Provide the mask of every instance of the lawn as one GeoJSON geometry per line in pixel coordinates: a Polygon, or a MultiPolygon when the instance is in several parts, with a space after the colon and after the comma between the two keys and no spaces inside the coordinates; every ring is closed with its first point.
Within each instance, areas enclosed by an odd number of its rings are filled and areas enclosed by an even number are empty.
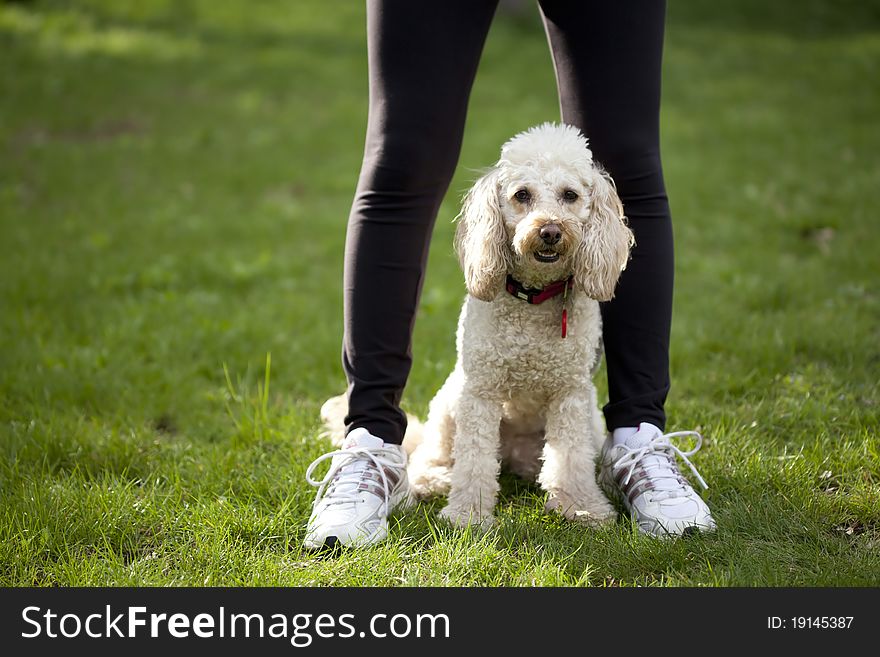
{"type": "MultiPolygon", "coordinates": [[[[540,489],[505,476],[497,526],[482,536],[453,530],[438,520],[439,501],[396,515],[391,539],[381,547],[324,560],[300,549],[314,491],[304,480],[305,468],[330,445],[319,437],[319,404],[345,386],[340,363],[342,242],[363,146],[367,97],[363,2],[159,0],[140,2],[44,0],[0,5],[0,586],[49,585],[880,586],[880,129],[880,2],[671,2],[664,63],[663,150],[677,245],[669,430],[700,427],[707,440],[694,461],[711,487],[705,494],[720,527],[715,534],[667,542],[641,537],[628,522],[591,530],[543,514],[540,489]]],[[[536,10],[527,10],[497,15],[475,84],[460,165],[438,219],[414,342],[415,363],[404,405],[420,416],[454,362],[453,331],[465,287],[450,245],[460,195],[511,134],[558,115],[552,66],[536,10]]]]}

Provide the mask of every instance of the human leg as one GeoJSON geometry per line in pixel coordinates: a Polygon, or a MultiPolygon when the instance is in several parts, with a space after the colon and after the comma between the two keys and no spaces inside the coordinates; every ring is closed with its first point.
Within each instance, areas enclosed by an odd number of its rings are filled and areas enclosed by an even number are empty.
{"type": "Polygon", "coordinates": [[[387,515],[407,496],[406,455],[401,446],[407,421],[398,405],[411,367],[411,335],[425,270],[432,227],[458,160],[469,93],[497,0],[448,0],[421,4],[404,0],[370,0],[367,4],[370,104],[363,163],[349,221],[345,247],[343,367],[349,383],[345,438],[341,449],[318,458],[309,469],[307,479],[319,489],[307,528],[305,546],[311,549],[338,545],[363,546],[383,540],[387,534],[387,515]],[[330,460],[330,469],[322,479],[312,479],[311,472],[324,460],[330,460]]]}
{"type": "Polygon", "coordinates": [[[563,120],[580,128],[589,139],[593,154],[614,179],[636,242],[631,259],[618,284],[615,297],[601,306],[610,402],[603,409],[610,434],[601,452],[601,477],[604,488],[622,501],[641,531],[659,537],[715,528],[709,508],[679,471],[677,461],[681,457],[705,488],[705,483],[688,459],[699,447],[687,452],[678,448],[671,439],[695,432],[662,433],[666,422],[664,406],[669,387],[669,350],[673,281],[673,245],[670,212],[662,173],[659,138],[660,83],[666,3],[655,0],[632,1],[627,3],[540,1],[556,72],[563,120]]]}
{"type": "Polygon", "coordinates": [[[660,160],[659,129],[660,85],[665,3],[652,0],[637,2],[570,2],[543,0],[541,6],[554,60],[563,120],[580,128],[589,139],[594,156],[612,175],[636,241],[631,260],[621,277],[613,300],[602,304],[603,330],[609,388],[609,403],[603,408],[609,429],[638,426],[640,422],[649,422],[662,429],[666,420],[664,405],[669,388],[668,353],[672,306],[673,252],[671,220],[660,160]]]}
{"type": "Polygon", "coordinates": [[[404,0],[372,0],[367,4],[370,94],[369,116],[363,164],[349,220],[345,251],[343,366],[349,383],[347,431],[360,426],[389,442],[401,444],[407,422],[398,405],[412,364],[410,346],[413,324],[423,281],[431,233],[436,215],[457,163],[463,133],[469,93],[497,0],[448,0],[418,4],[404,0]]]}

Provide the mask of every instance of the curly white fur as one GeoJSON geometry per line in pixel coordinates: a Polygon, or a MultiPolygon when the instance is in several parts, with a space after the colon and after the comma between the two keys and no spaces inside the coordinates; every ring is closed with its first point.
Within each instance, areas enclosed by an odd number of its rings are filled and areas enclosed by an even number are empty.
{"type": "MultiPolygon", "coordinates": [[[[466,196],[456,232],[455,242],[468,292],[457,327],[457,364],[431,403],[425,426],[411,420],[405,443],[412,453],[407,471],[414,496],[449,495],[441,515],[456,525],[491,524],[499,486],[498,477],[502,462],[514,473],[537,480],[548,493],[546,508],[573,520],[598,523],[614,517],[614,510],[597,485],[593,463],[605,432],[592,381],[601,353],[601,331],[598,301],[610,299],[634,241],[612,181],[594,162],[586,140],[573,126],[544,124],[515,136],[503,146],[499,162],[477,181],[466,196]],[[561,295],[534,306],[507,293],[503,288],[508,273],[527,287],[540,288],[573,275],[575,286],[566,299],[561,295]],[[540,237],[541,228],[554,223],[561,231],[561,240],[550,248],[540,237]],[[568,335],[561,337],[561,319],[564,302],[568,313],[568,335]],[[557,252],[554,262],[541,261],[536,253],[557,252]]],[[[330,426],[344,408],[344,400],[334,398],[321,411],[330,426]]],[[[334,433],[341,436],[338,418],[334,433]]]]}

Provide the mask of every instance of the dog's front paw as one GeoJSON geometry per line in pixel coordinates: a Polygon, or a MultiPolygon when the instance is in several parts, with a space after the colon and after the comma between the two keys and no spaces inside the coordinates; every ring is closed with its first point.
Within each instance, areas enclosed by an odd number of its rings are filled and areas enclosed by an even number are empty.
{"type": "Polygon", "coordinates": [[[410,489],[413,496],[418,499],[426,499],[436,496],[448,495],[451,485],[451,468],[441,465],[412,464],[408,470],[410,489]]]}
{"type": "Polygon", "coordinates": [[[479,508],[468,506],[459,507],[459,506],[448,505],[440,511],[440,517],[449,522],[453,525],[460,528],[465,528],[469,526],[476,527],[482,530],[488,530],[494,523],[494,516],[490,513],[481,512],[479,508]]]}
{"type": "Polygon", "coordinates": [[[550,495],[545,505],[545,510],[549,513],[559,513],[569,520],[582,524],[593,526],[597,526],[613,522],[617,517],[617,512],[606,499],[594,500],[588,503],[577,502],[560,493],[555,493],[550,495]]]}

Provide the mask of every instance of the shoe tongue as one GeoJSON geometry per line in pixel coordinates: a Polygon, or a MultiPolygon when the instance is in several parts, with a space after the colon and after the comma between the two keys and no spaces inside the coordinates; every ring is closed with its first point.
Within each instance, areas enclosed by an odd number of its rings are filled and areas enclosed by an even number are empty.
{"type": "MultiPolygon", "coordinates": [[[[333,486],[333,491],[344,494],[355,494],[359,489],[360,479],[359,475],[371,464],[367,458],[357,458],[352,461],[350,456],[338,455],[333,458],[333,463],[345,459],[345,464],[339,469],[339,476],[343,478],[335,482],[333,486]]],[[[354,447],[364,447],[370,449],[380,448],[385,444],[383,440],[369,433],[366,429],[356,428],[347,435],[342,444],[342,449],[348,449],[354,447]]]]}
{"type": "Polygon", "coordinates": [[[641,423],[637,431],[625,440],[625,446],[632,448],[639,448],[644,446],[657,436],[662,435],[661,430],[653,424],[647,423],[641,423]]]}
{"type": "MultiPolygon", "coordinates": [[[[676,478],[670,476],[674,471],[667,457],[649,454],[642,457],[640,464],[646,471],[651,479],[656,490],[660,491],[667,490],[676,490],[680,488],[676,478]]],[[[628,438],[625,442],[626,446],[635,449],[643,447],[656,437],[662,435],[662,431],[654,425],[649,423],[641,423],[637,432],[628,438]]]]}
{"type": "Polygon", "coordinates": [[[342,447],[346,449],[353,447],[364,447],[374,449],[383,447],[385,443],[382,439],[372,435],[365,428],[356,428],[350,432],[343,442],[342,447]]]}

